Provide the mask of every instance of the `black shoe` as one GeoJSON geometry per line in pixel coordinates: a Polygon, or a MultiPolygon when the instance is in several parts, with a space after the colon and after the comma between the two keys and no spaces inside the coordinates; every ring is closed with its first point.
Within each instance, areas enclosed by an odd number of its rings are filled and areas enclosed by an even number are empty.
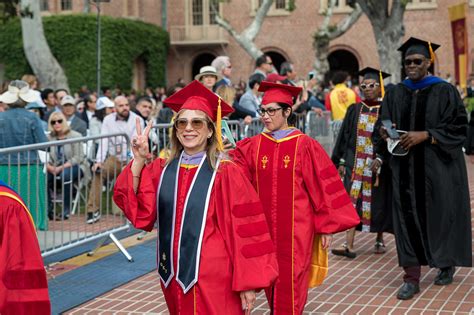
{"type": "Polygon", "coordinates": [[[352,252],[346,247],[343,249],[332,249],[331,252],[335,255],[348,257],[347,258],[353,259],[358,255],[354,252],[352,252]]]}
{"type": "Polygon", "coordinates": [[[408,282],[404,282],[404,283],[400,289],[399,290],[397,296],[398,299],[403,300],[408,300],[413,298],[415,294],[416,294],[420,292],[419,285],[408,282]]]}
{"type": "Polygon", "coordinates": [[[452,266],[452,267],[441,268],[436,277],[435,276],[434,284],[437,285],[447,285],[452,283],[453,282],[453,278],[455,271],[455,267],[452,266]]]}
{"type": "Polygon", "coordinates": [[[92,224],[100,220],[101,216],[100,211],[98,210],[94,212],[88,212],[87,215],[87,224],[92,224]]]}

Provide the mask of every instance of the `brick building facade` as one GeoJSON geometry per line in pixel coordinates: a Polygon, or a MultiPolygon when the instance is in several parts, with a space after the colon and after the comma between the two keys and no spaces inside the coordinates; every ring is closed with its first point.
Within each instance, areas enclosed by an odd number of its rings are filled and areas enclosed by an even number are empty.
{"type": "MultiPolygon", "coordinates": [[[[258,7],[259,0],[234,0],[223,2],[216,0],[113,0],[102,4],[103,14],[140,19],[146,22],[162,25],[164,12],[166,17],[166,27],[170,35],[171,45],[168,58],[167,72],[168,82],[173,83],[182,78],[189,82],[200,66],[208,64],[217,55],[228,55],[231,59],[233,66],[232,80],[236,83],[240,80],[246,80],[254,67],[254,62],[238,44],[222,29],[214,23],[211,8],[217,6],[221,15],[240,33],[252,20],[258,7]],[[165,12],[161,11],[163,3],[167,4],[165,12]]],[[[322,21],[328,0],[296,0],[296,10],[289,12],[285,10],[286,0],[275,0],[273,6],[265,20],[255,43],[264,52],[271,54],[277,65],[285,60],[293,62],[296,70],[302,78],[311,68],[314,61],[314,52],[312,46],[312,36],[322,21]]],[[[448,15],[448,7],[463,0],[411,0],[406,12],[404,21],[407,38],[413,36],[431,40],[443,46],[437,51],[438,61],[436,69],[443,77],[448,74],[454,75],[454,65],[451,30],[448,15]]],[[[359,20],[346,34],[330,43],[330,59],[332,68],[360,69],[366,66],[379,67],[373,32],[368,18],[364,14],[359,20]]],[[[41,0],[45,14],[60,14],[85,11],[96,12],[92,4],[88,9],[85,0],[41,0]]],[[[468,0],[468,34],[472,38],[474,31],[474,0],[468,0]]],[[[339,0],[333,18],[334,22],[344,17],[351,9],[345,5],[346,0],[339,0]]],[[[469,73],[474,73],[474,42],[470,41],[470,55],[469,73]]]]}

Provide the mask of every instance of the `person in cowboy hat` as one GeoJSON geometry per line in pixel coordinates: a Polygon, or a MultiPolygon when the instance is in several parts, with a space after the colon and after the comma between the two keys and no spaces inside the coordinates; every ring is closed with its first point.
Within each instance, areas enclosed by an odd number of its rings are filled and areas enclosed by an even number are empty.
{"type": "MultiPolygon", "coordinates": [[[[48,141],[39,117],[25,108],[26,105],[37,100],[37,94],[31,90],[28,84],[21,80],[14,80],[9,85],[7,91],[0,95],[0,102],[8,104],[9,110],[0,113],[0,148],[5,148],[17,146],[34,144],[48,141]]],[[[15,190],[20,191],[20,195],[29,202],[28,206],[32,213],[36,226],[40,229],[46,229],[47,222],[45,208],[45,198],[30,198],[30,195],[37,193],[40,185],[45,182],[44,174],[36,152],[26,151],[25,152],[10,154],[4,154],[0,155],[0,178],[10,178],[9,183],[15,190]],[[23,178],[28,180],[19,180],[23,178]]]]}
{"type": "Polygon", "coordinates": [[[206,88],[212,91],[214,86],[216,82],[222,79],[222,75],[218,74],[216,68],[212,66],[205,66],[200,69],[200,73],[195,76],[195,80],[197,80],[203,84],[206,88]]]}

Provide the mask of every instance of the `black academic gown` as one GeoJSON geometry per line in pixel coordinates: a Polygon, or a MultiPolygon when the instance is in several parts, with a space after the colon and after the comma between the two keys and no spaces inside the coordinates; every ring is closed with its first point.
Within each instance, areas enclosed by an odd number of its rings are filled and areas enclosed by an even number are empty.
{"type": "Polygon", "coordinates": [[[391,156],[390,163],[392,169],[394,229],[400,266],[408,266],[427,265],[440,268],[451,266],[472,266],[471,246],[472,242],[471,227],[471,214],[466,166],[462,150],[467,130],[467,118],[460,96],[453,85],[443,82],[438,82],[417,90],[412,90],[402,83],[387,92],[382,105],[381,120],[390,119],[399,129],[411,131],[428,131],[437,141],[436,145],[427,140],[411,149],[408,155],[404,157],[391,156]]]}
{"type": "Polygon", "coordinates": [[[468,155],[474,155],[474,109],[471,113],[471,117],[470,119],[468,133],[464,147],[465,149],[465,153],[468,155]]]}
{"type": "MultiPolygon", "coordinates": [[[[357,130],[357,126],[360,114],[362,103],[357,103],[352,105],[348,108],[336,141],[331,158],[334,164],[338,167],[341,158],[345,160],[345,164],[346,172],[343,180],[344,186],[349,195],[352,183],[351,178],[355,160],[357,130]]],[[[383,165],[379,177],[377,187],[373,186],[372,191],[371,219],[370,226],[370,232],[388,232],[393,233],[392,223],[391,202],[391,173],[389,167],[383,165]]],[[[377,130],[372,133],[372,142],[377,144],[379,137],[377,130]]],[[[374,175],[373,182],[374,184],[377,178],[374,175]]],[[[357,229],[360,230],[362,225],[360,223],[357,229]]],[[[357,209],[360,217],[361,215],[360,209],[357,209]]]]}

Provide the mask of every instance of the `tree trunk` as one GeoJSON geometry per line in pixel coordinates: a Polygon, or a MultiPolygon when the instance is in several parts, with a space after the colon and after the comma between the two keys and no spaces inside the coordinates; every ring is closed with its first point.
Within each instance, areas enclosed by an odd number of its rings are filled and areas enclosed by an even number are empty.
{"type": "Polygon", "coordinates": [[[42,86],[54,89],[63,88],[69,90],[68,86],[68,82],[63,70],[53,55],[45,38],[40,10],[39,1],[35,0],[21,0],[21,21],[23,45],[26,57],[32,69],[42,86]]]}
{"type": "Polygon", "coordinates": [[[315,38],[313,42],[313,47],[315,51],[315,57],[316,55],[315,61],[313,66],[316,73],[316,78],[318,82],[323,82],[325,74],[330,71],[330,66],[328,60],[330,40],[327,36],[320,36],[322,37],[315,38]]]}
{"type": "Polygon", "coordinates": [[[374,29],[376,36],[377,51],[379,56],[380,68],[382,71],[390,73],[392,75],[386,81],[393,83],[397,83],[401,81],[401,56],[399,51],[396,51],[400,45],[400,41],[401,37],[399,34],[400,30],[386,29],[382,29],[378,30],[378,31],[374,29]]]}
{"type": "MultiPolygon", "coordinates": [[[[233,27],[230,23],[225,20],[218,14],[216,14],[216,20],[217,24],[226,30],[237,42],[253,59],[256,59],[264,53],[255,45],[254,41],[260,30],[264,20],[273,3],[273,0],[264,0],[261,6],[257,11],[254,19],[246,29],[239,34],[233,27]]],[[[217,7],[213,9],[218,13],[217,7]]]]}
{"type": "Polygon", "coordinates": [[[372,26],[375,37],[381,70],[389,73],[392,75],[386,80],[392,83],[397,83],[401,81],[401,58],[400,54],[397,50],[405,33],[403,21],[407,0],[395,0],[391,1],[391,7],[390,11],[389,0],[356,0],[361,7],[364,13],[367,15],[372,26]]]}

